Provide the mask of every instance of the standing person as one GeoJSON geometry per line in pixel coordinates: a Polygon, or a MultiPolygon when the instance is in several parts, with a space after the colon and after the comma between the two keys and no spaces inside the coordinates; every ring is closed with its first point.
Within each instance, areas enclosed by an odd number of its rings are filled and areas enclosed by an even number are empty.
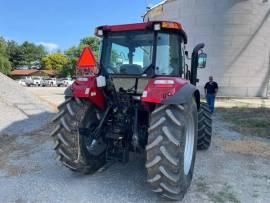
{"type": "Polygon", "coordinates": [[[204,87],[206,98],[207,102],[209,106],[209,108],[212,114],[214,111],[215,97],[216,97],[218,90],[218,84],[214,81],[213,80],[213,76],[209,76],[209,82],[206,83],[204,87]]]}

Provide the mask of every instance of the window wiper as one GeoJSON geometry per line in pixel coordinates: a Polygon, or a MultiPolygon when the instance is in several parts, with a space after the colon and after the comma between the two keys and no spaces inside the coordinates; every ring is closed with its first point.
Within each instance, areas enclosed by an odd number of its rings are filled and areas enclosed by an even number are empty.
{"type": "Polygon", "coordinates": [[[150,52],[149,52],[145,49],[141,47],[138,47],[143,50],[145,54],[146,53],[148,55],[150,55],[150,52]]]}
{"type": "MultiPolygon", "coordinates": [[[[149,65],[143,72],[142,75],[146,74],[150,69],[154,70],[154,68],[155,68],[153,64],[149,65]]],[[[154,73],[150,74],[153,75],[153,74],[154,73]]]]}

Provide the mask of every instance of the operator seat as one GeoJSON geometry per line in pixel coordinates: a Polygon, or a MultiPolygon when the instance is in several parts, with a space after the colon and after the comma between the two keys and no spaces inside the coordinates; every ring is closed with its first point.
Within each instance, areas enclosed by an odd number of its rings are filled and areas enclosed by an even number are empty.
{"type": "Polygon", "coordinates": [[[125,64],[121,66],[120,69],[120,73],[125,74],[141,74],[142,72],[142,67],[140,65],[134,64],[125,64]]]}

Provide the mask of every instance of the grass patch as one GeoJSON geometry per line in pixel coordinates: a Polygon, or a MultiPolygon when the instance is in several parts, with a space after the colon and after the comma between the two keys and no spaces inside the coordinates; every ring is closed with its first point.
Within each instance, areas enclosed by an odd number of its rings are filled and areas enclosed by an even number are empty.
{"type": "Polygon", "coordinates": [[[240,203],[240,202],[237,198],[235,194],[231,191],[231,186],[227,185],[225,185],[222,190],[216,193],[209,193],[208,196],[210,199],[212,201],[216,203],[225,203],[227,202],[240,203]]]}
{"type": "Polygon", "coordinates": [[[240,203],[235,194],[232,190],[232,187],[226,183],[225,183],[220,191],[211,191],[211,189],[204,177],[200,176],[196,181],[196,191],[202,193],[206,194],[210,201],[216,203],[228,203],[226,202],[240,203]]]}
{"type": "Polygon", "coordinates": [[[229,108],[219,107],[216,111],[220,114],[225,121],[233,125],[233,129],[243,134],[246,134],[259,136],[266,137],[270,138],[270,108],[266,108],[260,107],[262,108],[240,107],[235,107],[229,108]]]}
{"type": "Polygon", "coordinates": [[[209,187],[205,181],[206,180],[202,177],[199,177],[197,182],[196,185],[196,191],[203,193],[205,193],[209,191],[209,187]]]}

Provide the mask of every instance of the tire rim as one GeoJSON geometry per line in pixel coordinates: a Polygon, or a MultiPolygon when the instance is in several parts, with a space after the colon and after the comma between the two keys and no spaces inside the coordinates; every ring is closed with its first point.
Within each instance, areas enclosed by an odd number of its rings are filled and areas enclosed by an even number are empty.
{"type": "Polygon", "coordinates": [[[189,116],[187,124],[186,135],[185,147],[184,154],[184,171],[185,175],[188,175],[191,167],[193,157],[194,143],[194,120],[192,116],[189,116]]]}

